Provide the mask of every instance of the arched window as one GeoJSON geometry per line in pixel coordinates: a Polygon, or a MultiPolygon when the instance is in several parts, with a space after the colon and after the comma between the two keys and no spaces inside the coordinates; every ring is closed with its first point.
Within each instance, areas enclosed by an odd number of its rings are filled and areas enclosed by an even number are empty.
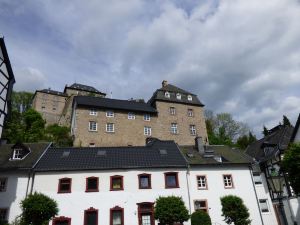
{"type": "Polygon", "coordinates": [[[165,93],[165,97],[168,98],[170,98],[170,93],[166,91],[165,93]]]}
{"type": "Polygon", "coordinates": [[[181,95],[182,94],[178,93],[177,92],[176,97],[178,100],[181,100],[181,95]]]}
{"type": "Polygon", "coordinates": [[[188,95],[188,101],[192,101],[192,96],[190,95],[188,95]]]}

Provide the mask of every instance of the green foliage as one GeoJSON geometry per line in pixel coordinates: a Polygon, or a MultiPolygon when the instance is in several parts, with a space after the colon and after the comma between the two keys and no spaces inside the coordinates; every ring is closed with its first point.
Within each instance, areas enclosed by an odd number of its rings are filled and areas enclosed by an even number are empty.
{"type": "Polygon", "coordinates": [[[19,112],[15,110],[13,110],[10,114],[9,118],[5,121],[2,136],[3,139],[7,139],[10,143],[22,142],[24,139],[25,130],[24,125],[22,118],[22,114],[19,112]]]}
{"type": "Polygon", "coordinates": [[[292,126],[288,118],[286,117],[288,116],[283,115],[283,122],[282,122],[284,126],[292,126]]]}
{"type": "Polygon", "coordinates": [[[55,143],[55,145],[62,147],[72,146],[73,141],[69,134],[69,128],[64,126],[59,126],[58,124],[48,125],[45,131],[47,140],[51,141],[55,143]]]}
{"type": "Polygon", "coordinates": [[[236,196],[232,195],[228,195],[220,198],[222,207],[222,216],[226,217],[225,218],[224,221],[228,224],[234,223],[234,225],[249,225],[251,224],[251,220],[249,218],[250,215],[247,208],[244,204],[242,199],[236,196]]]}
{"type": "Polygon", "coordinates": [[[52,199],[40,193],[35,193],[30,195],[24,199],[21,203],[22,212],[21,223],[22,224],[40,225],[47,224],[51,218],[58,214],[58,210],[57,203],[52,199]]]}
{"type": "Polygon", "coordinates": [[[33,109],[28,109],[27,111],[23,113],[23,118],[25,126],[25,136],[24,141],[27,142],[36,142],[43,139],[44,138],[44,134],[45,122],[43,119],[41,114],[33,109]]]}
{"type": "Polygon", "coordinates": [[[237,147],[243,150],[247,148],[247,146],[256,141],[257,140],[255,136],[254,136],[250,131],[248,135],[244,135],[238,138],[238,139],[236,143],[237,147]]]}
{"type": "Polygon", "coordinates": [[[12,95],[12,110],[18,111],[18,112],[22,113],[29,109],[31,106],[32,99],[33,97],[33,93],[29,92],[22,91],[20,92],[14,92],[13,90],[12,95]]]}
{"type": "Polygon", "coordinates": [[[300,143],[295,143],[297,144],[291,144],[287,150],[285,152],[284,157],[282,161],[282,168],[285,173],[287,173],[287,178],[296,195],[300,195],[300,172],[299,174],[300,168],[300,143]]]}
{"type": "Polygon", "coordinates": [[[269,133],[268,129],[264,126],[263,125],[263,129],[262,134],[266,137],[269,133]]]}
{"type": "Polygon", "coordinates": [[[165,224],[172,225],[176,222],[178,222],[183,223],[183,222],[188,220],[189,216],[188,211],[181,197],[171,196],[167,196],[169,197],[159,197],[156,201],[154,212],[154,216],[156,220],[157,218],[161,224],[165,224]]]}
{"type": "Polygon", "coordinates": [[[209,215],[205,212],[202,210],[198,210],[193,213],[192,212],[191,219],[191,225],[211,225],[211,219],[209,215]]]}

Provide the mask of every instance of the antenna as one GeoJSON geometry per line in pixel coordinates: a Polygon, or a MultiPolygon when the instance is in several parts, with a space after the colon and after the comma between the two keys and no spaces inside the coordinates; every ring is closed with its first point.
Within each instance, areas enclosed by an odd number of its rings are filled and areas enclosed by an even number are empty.
{"type": "Polygon", "coordinates": [[[112,93],[113,95],[112,90],[110,94],[111,94],[111,100],[112,98],[112,93]]]}

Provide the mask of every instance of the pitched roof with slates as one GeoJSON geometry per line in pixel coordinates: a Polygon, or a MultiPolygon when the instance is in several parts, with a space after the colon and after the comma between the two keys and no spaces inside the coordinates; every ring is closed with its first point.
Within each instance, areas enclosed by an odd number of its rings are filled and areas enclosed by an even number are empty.
{"type": "Polygon", "coordinates": [[[112,99],[106,98],[87,96],[77,96],[75,97],[74,98],[74,104],[77,104],[77,106],[90,107],[96,108],[113,109],[130,111],[134,111],[152,113],[156,113],[156,109],[154,108],[149,104],[142,102],[133,101],[127,100],[112,99]]]}
{"type": "Polygon", "coordinates": [[[76,83],[72,84],[72,85],[68,87],[66,86],[64,91],[65,93],[66,89],[70,89],[79,90],[90,92],[95,93],[106,95],[106,94],[101,92],[95,88],[91,86],[81,84],[77,83],[76,83]]]}
{"type": "Polygon", "coordinates": [[[49,89],[44,89],[40,90],[35,91],[37,92],[45,93],[49,94],[56,95],[64,97],[65,97],[69,96],[67,94],[62,92],[49,89]]]}
{"type": "Polygon", "coordinates": [[[61,171],[84,170],[96,170],[119,169],[142,168],[178,168],[186,167],[186,162],[179,150],[176,144],[172,141],[164,141],[156,140],[145,146],[133,147],[96,147],[74,148],[50,148],[42,158],[36,167],[35,171],[61,171]],[[166,154],[162,154],[160,150],[166,150],[166,154]]]}

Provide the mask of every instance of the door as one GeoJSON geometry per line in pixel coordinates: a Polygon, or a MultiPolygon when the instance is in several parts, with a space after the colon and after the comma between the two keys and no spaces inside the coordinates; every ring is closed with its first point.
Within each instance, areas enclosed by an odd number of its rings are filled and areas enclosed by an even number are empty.
{"type": "Polygon", "coordinates": [[[154,203],[146,202],[144,203],[138,203],[138,215],[139,225],[154,225],[154,218],[153,207],[154,203]]]}

